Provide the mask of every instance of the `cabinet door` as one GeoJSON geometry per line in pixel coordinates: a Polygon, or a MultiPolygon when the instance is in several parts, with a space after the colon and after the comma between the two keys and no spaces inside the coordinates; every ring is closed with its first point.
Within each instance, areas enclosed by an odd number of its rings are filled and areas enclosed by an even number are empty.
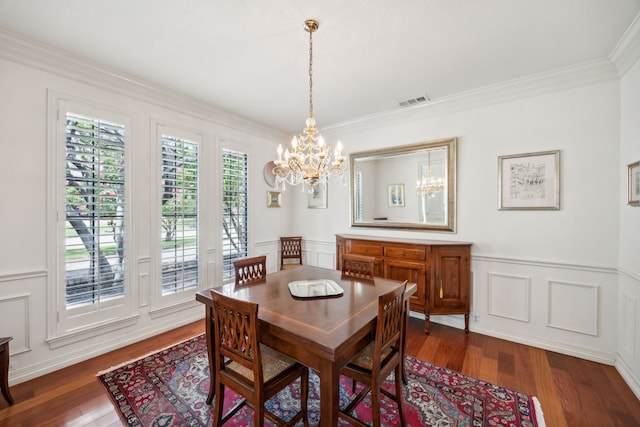
{"type": "Polygon", "coordinates": [[[468,247],[456,246],[439,246],[432,248],[433,258],[433,272],[432,276],[433,284],[432,291],[430,297],[431,307],[431,313],[435,314],[438,312],[468,312],[469,308],[469,271],[470,267],[469,260],[469,251],[468,247]]]}
{"type": "Polygon", "coordinates": [[[410,297],[410,304],[412,310],[419,311],[424,311],[426,300],[425,293],[427,276],[425,263],[407,261],[392,259],[384,259],[384,277],[390,279],[402,281],[407,280],[408,282],[417,284],[417,292],[410,297]]]}

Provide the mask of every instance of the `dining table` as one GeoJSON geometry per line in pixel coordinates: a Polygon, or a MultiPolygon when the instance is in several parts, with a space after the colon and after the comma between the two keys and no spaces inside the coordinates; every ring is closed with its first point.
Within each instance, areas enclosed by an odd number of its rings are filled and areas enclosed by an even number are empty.
{"type": "MultiPolygon", "coordinates": [[[[346,277],[338,270],[304,265],[294,269],[282,270],[266,275],[263,281],[244,285],[224,284],[214,288],[218,291],[230,297],[257,303],[261,341],[314,370],[320,379],[320,426],[337,426],[338,420],[341,368],[371,340],[371,332],[375,330],[378,306],[378,297],[401,285],[400,281],[375,277],[373,281],[346,277]]],[[[206,330],[211,381],[215,379],[214,362],[211,345],[214,318],[211,290],[201,290],[196,293],[196,300],[204,304],[206,311],[206,330]]],[[[406,299],[416,291],[416,283],[408,283],[406,289],[406,299]]]]}

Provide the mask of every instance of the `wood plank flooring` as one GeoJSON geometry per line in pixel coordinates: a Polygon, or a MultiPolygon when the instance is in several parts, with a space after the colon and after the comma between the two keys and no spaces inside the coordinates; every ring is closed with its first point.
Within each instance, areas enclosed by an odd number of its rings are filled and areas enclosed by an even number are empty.
{"type": "MultiPolygon", "coordinates": [[[[407,339],[407,354],[479,379],[507,387],[539,397],[548,427],[589,427],[640,426],[640,402],[613,367],[555,353],[474,333],[466,334],[460,330],[432,323],[429,337],[423,334],[423,321],[411,318],[407,339]]],[[[16,385],[10,389],[16,402],[12,407],[0,398],[0,427],[59,426],[88,426],[107,427],[123,425],[103,387],[95,377],[98,372],[166,347],[204,332],[204,321],[199,321],[33,380],[16,385]]]]}

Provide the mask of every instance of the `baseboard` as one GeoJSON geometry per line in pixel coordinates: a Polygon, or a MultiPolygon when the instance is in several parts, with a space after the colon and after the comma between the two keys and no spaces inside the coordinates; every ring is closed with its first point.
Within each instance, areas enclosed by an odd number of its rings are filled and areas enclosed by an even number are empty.
{"type": "MultiPolygon", "coordinates": [[[[471,323],[469,329],[473,332],[518,343],[583,359],[612,366],[615,366],[618,359],[617,353],[601,351],[589,348],[569,345],[564,342],[560,342],[536,336],[516,335],[508,331],[491,329],[475,326],[471,323]]],[[[429,317],[431,322],[460,329],[464,329],[464,321],[461,315],[443,315],[433,316],[429,317]]],[[[412,312],[410,314],[413,318],[425,319],[424,315],[420,313],[412,312]]]]}
{"type": "Polygon", "coordinates": [[[618,357],[615,364],[615,367],[625,382],[630,388],[638,399],[640,400],[640,380],[633,372],[621,357],[618,357]]]}
{"type": "Polygon", "coordinates": [[[118,349],[123,347],[155,336],[169,331],[179,327],[202,319],[204,313],[199,310],[191,310],[190,312],[185,311],[178,322],[175,318],[169,318],[161,322],[156,319],[153,323],[146,328],[132,330],[117,336],[110,335],[105,335],[105,340],[92,347],[85,347],[74,352],[61,354],[33,364],[20,367],[10,371],[10,385],[12,386],[47,374],[70,366],[118,349]]]}

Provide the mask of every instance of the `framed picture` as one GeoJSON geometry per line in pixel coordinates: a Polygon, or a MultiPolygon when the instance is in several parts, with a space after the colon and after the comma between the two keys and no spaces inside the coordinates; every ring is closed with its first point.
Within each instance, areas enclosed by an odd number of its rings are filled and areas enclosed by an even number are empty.
{"type": "Polygon", "coordinates": [[[267,206],[268,208],[277,207],[281,207],[281,192],[267,191],[267,206]]]}
{"type": "Polygon", "coordinates": [[[405,199],[404,184],[388,184],[388,205],[392,207],[401,207],[405,206],[405,199]]]}
{"type": "Polygon", "coordinates": [[[326,209],[328,206],[328,186],[326,182],[324,183],[320,183],[312,187],[309,192],[308,199],[308,208],[321,209],[326,209]]]}
{"type": "Polygon", "coordinates": [[[636,162],[628,165],[628,205],[635,206],[640,206],[640,161],[636,162]]]}
{"type": "Polygon", "coordinates": [[[499,195],[498,210],[560,210],[560,183],[559,178],[560,150],[551,151],[503,156],[498,157],[499,177],[498,191],[499,195]]]}

